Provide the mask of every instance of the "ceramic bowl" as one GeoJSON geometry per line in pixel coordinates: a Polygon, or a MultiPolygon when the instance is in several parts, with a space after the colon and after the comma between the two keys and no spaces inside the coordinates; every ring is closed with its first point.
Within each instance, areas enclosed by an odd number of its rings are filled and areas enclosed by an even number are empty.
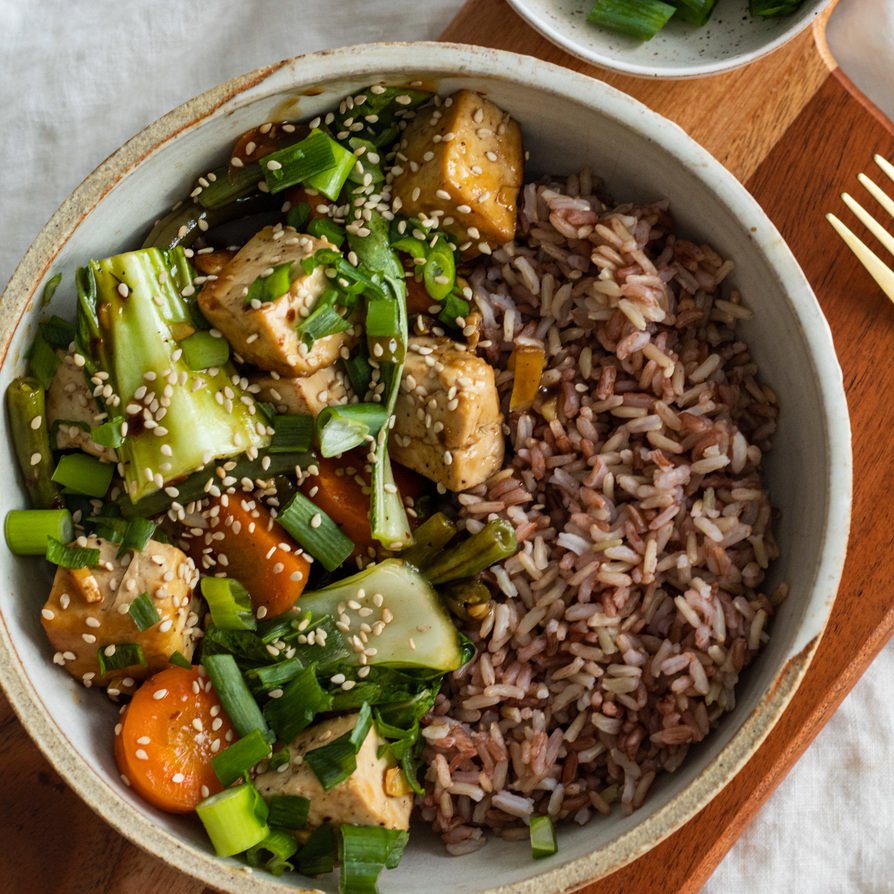
{"type": "Polygon", "coordinates": [[[588,23],[585,19],[595,0],[508,0],[512,7],[535,29],[567,52],[594,65],[620,73],[653,78],[688,78],[716,74],[734,69],[756,60],[776,49],[805,29],[829,4],[830,0],[805,0],[796,13],[776,18],[752,18],[748,13],[748,0],[719,0],[707,24],[699,29],[673,19],[649,41],[643,42],[588,23]]]}
{"type": "MultiPolygon", "coordinates": [[[[769,582],[788,580],[792,592],[775,619],[769,644],[740,684],[737,706],[676,773],[657,780],[645,805],[635,814],[562,827],[558,855],[533,863],[526,843],[494,841],[473,855],[452,859],[424,829],[418,829],[401,865],[380,883],[389,894],[558,891],[611,872],[651,848],[701,809],[748,759],[774,725],[801,680],[828,618],[843,563],[850,506],[849,425],[841,377],[826,321],[802,273],[776,229],[740,184],[679,128],[627,96],[595,80],[519,55],[449,44],[377,44],[307,55],[239,77],[202,95],[148,126],[91,174],[62,205],[24,256],[0,303],[0,390],[23,369],[25,351],[41,313],[72,314],[72,290],[61,287],[47,309],[38,300],[45,280],[60,271],[70,284],[76,267],[89,258],[109,255],[137,244],[148,223],[188,192],[196,174],[220,164],[238,134],[262,121],[319,115],[345,95],[376,81],[406,83],[419,77],[448,93],[464,87],[482,91],[522,122],[532,167],[568,174],[588,165],[606,179],[617,200],[668,197],[681,229],[709,240],[737,264],[734,281],[756,314],[742,329],[767,380],[778,392],[782,410],[778,434],[767,468],[774,503],[782,509],[777,534],[782,553],[769,582]]],[[[303,881],[248,873],[237,861],[216,859],[197,822],[158,813],[122,786],[112,755],[112,732],[117,710],[99,691],[87,691],[51,663],[52,653],[37,619],[50,582],[43,562],[19,560],[0,548],[0,680],[27,730],[69,785],[107,821],[136,844],[215,889],[230,892],[294,891],[303,881]]],[[[26,504],[8,451],[0,514],[26,504]]],[[[0,438],[9,444],[8,422],[1,421],[0,438]]],[[[331,880],[313,885],[334,891],[331,880]]]]}

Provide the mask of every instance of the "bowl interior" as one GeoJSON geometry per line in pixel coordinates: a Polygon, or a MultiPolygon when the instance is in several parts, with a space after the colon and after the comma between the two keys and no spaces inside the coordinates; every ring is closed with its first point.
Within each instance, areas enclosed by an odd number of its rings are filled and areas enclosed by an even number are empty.
{"type": "Polygon", "coordinates": [[[776,48],[806,27],[827,4],[828,0],[806,0],[798,11],[786,16],[769,18],[751,17],[748,12],[748,0],[719,0],[707,24],[696,28],[674,18],[649,41],[643,42],[588,23],[586,18],[595,0],[508,0],[518,13],[549,39],[570,53],[592,63],[615,71],[647,77],[683,78],[711,74],[735,68],[753,60],[776,48]]]}
{"type": "MultiPolygon", "coordinates": [[[[846,407],[828,330],[809,287],[774,228],[740,186],[680,130],[609,87],[545,64],[532,73],[529,58],[442,45],[399,47],[382,45],[317,55],[285,64],[232,97],[224,87],[169,115],[130,144],[61,209],[15,275],[4,298],[6,359],[0,371],[0,390],[19,373],[38,316],[52,312],[72,316],[72,275],[80,262],[138,245],[152,220],[189,191],[197,175],[223,160],[235,136],[252,125],[286,116],[312,116],[330,108],[341,96],[379,80],[405,84],[418,77],[448,93],[463,87],[480,90],[522,122],[531,172],[571,173],[586,165],[604,179],[618,200],[669,198],[680,229],[711,244],[738,264],[732,280],[756,315],[741,330],[782,405],[779,433],[766,467],[773,501],[783,511],[776,530],[783,557],[774,566],[770,584],[787,579],[793,588],[773,625],[770,643],[742,682],[737,707],[680,770],[657,781],[644,807],[631,817],[595,818],[587,827],[563,826],[558,856],[533,864],[527,843],[492,841],[484,850],[461,859],[451,858],[421,829],[399,868],[383,879],[383,890],[404,894],[428,890],[477,893],[486,890],[546,891],[577,883],[617,867],[657,841],[703,806],[750,754],[779,715],[795,679],[779,685],[785,663],[814,644],[830,608],[843,559],[849,489],[846,407]],[[40,277],[63,272],[64,282],[48,308],[39,307],[40,277]],[[831,514],[840,516],[843,526],[829,530],[831,514]]],[[[51,580],[39,562],[19,561],[0,549],[0,633],[7,647],[0,660],[3,680],[28,729],[71,783],[105,818],[139,844],[216,887],[229,891],[290,889],[298,883],[245,873],[236,862],[214,858],[198,825],[153,811],[121,785],[111,753],[116,709],[101,693],[85,690],[57,668],[37,617],[51,580]]],[[[0,513],[25,504],[7,459],[7,485],[0,496],[0,513]]],[[[0,421],[0,438],[9,443],[6,417],[0,421]]]]}

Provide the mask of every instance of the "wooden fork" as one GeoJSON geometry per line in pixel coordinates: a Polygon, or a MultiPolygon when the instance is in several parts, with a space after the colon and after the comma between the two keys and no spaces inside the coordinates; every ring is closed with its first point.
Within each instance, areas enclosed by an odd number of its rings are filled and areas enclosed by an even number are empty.
{"type": "MultiPolygon", "coordinates": [[[[826,218],[889,298],[894,302],[894,270],[884,262],[834,214],[828,213],[826,218]]],[[[841,197],[844,202],[879,241],[890,254],[894,255],[894,236],[877,221],[851,196],[845,192],[841,197]]],[[[858,180],[889,214],[894,218],[894,201],[872,180],[863,173],[859,173],[858,180]]],[[[889,179],[894,180],[894,165],[877,153],[873,159],[889,179]]]]}

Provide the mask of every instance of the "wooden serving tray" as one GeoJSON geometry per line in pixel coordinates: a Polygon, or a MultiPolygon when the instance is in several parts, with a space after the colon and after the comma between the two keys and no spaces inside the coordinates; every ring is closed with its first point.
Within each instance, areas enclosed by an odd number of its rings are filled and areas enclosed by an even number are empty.
{"type": "MultiPolygon", "coordinates": [[[[805,680],[782,719],[754,757],[714,801],[673,836],[624,869],[585,887],[579,894],[651,894],[657,886],[666,894],[695,894],[730,847],[894,631],[894,601],[889,597],[894,571],[894,551],[885,525],[879,523],[873,501],[890,489],[887,435],[894,429],[894,365],[890,357],[894,308],[822,218],[826,211],[841,211],[840,191],[854,187],[857,171],[870,169],[874,152],[894,160],[894,127],[856,92],[824,49],[824,20],[764,60],[732,73],[694,81],[650,81],[609,74],[569,57],[532,30],[501,0],[470,0],[442,36],[446,40],[479,44],[526,53],[585,72],[627,92],[681,125],[746,185],[783,234],[813,286],[831,326],[844,375],[851,415],[855,468],[854,508],[849,556],[829,627],[805,680]]],[[[107,894],[201,894],[209,889],[134,847],[105,824],[69,790],[26,735],[5,700],[0,696],[0,837],[4,854],[0,891],[19,894],[41,891],[68,894],[95,891],[107,894]]],[[[880,211],[867,196],[870,211],[880,211]]]]}

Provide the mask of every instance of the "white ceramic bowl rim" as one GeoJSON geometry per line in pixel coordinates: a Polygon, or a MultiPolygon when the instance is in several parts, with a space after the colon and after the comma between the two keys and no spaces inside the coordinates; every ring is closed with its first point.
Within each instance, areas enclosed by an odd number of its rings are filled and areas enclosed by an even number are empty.
{"type": "MultiPolygon", "coordinates": [[[[750,218],[766,221],[754,238],[783,280],[811,348],[818,382],[822,382],[820,411],[838,424],[829,427],[828,466],[834,479],[824,526],[822,555],[816,575],[820,609],[806,617],[768,694],[709,766],[722,767],[727,779],[743,765],[780,716],[804,674],[824,628],[842,571],[850,512],[851,456],[846,403],[830,331],[808,284],[783,240],[753,199],[730,173],[675,125],[619,91],[565,68],[511,53],[444,43],[379,43],[308,54],[236,78],[189,101],[148,126],[102,163],[62,204],[21,260],[0,302],[0,359],[5,362],[15,330],[34,300],[36,290],[82,218],[141,161],[181,133],[257,98],[310,87],[342,75],[405,78],[422,71],[434,77],[467,74],[515,82],[555,96],[571,96],[637,132],[642,138],[671,148],[681,164],[704,181],[726,207],[746,209],[750,218]]],[[[6,657],[0,664],[0,681],[27,731],[68,784],[105,820],[140,847],[214,887],[231,892],[256,891],[260,880],[228,861],[222,861],[159,827],[127,803],[67,741],[20,663],[4,618],[0,618],[0,646],[6,657]]],[[[627,862],[649,849],[697,813],[718,791],[705,771],[672,801],[616,840],[627,862]]],[[[490,883],[488,891],[527,894],[574,887],[608,871],[598,851],[511,886],[490,883]]],[[[295,886],[265,876],[266,890],[296,892],[295,886]]]]}

